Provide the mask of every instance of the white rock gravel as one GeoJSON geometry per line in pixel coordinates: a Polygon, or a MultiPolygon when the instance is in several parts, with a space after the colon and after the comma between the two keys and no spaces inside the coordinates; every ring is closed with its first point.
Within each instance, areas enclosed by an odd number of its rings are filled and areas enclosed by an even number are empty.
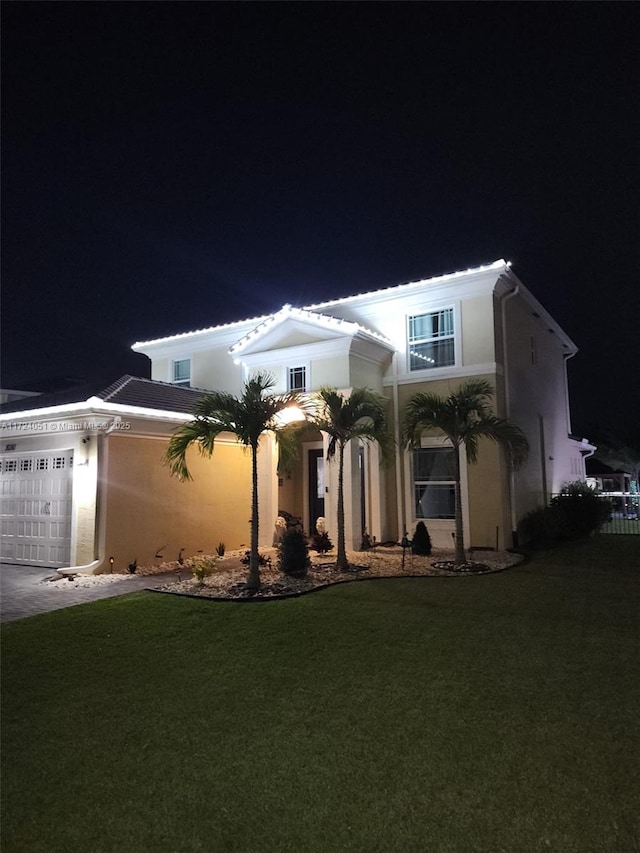
{"type": "MultiPolygon", "coordinates": [[[[256,597],[263,598],[300,594],[324,586],[347,581],[379,577],[424,576],[454,576],[495,572],[518,564],[523,559],[522,555],[507,552],[479,551],[471,552],[470,561],[463,570],[451,568],[453,551],[435,550],[430,557],[419,557],[406,552],[403,568],[401,547],[380,547],[366,552],[348,552],[347,557],[352,568],[350,572],[338,572],[335,565],[335,551],[325,555],[311,554],[311,567],[304,578],[289,578],[277,569],[277,554],[275,549],[261,552],[270,557],[273,565],[261,568],[261,589],[256,597]]],[[[216,561],[216,569],[201,583],[194,578],[183,575],[180,581],[172,582],[160,587],[163,591],[216,598],[239,599],[251,597],[244,587],[248,568],[239,561],[245,552],[234,552],[216,561]]]]}
{"type": "MultiPolygon", "coordinates": [[[[311,566],[306,577],[297,579],[285,576],[277,567],[277,549],[264,549],[260,552],[270,558],[273,565],[261,568],[261,581],[260,598],[300,594],[316,588],[351,580],[379,577],[426,576],[455,576],[463,574],[479,574],[498,571],[518,564],[523,559],[522,555],[501,551],[471,551],[466,571],[452,570],[445,565],[453,560],[453,551],[435,550],[430,557],[414,556],[407,550],[402,568],[402,548],[379,546],[367,552],[350,552],[346,555],[353,569],[346,573],[337,571],[335,565],[335,552],[323,555],[310,552],[311,566]]],[[[164,591],[207,597],[237,599],[247,598],[248,594],[244,588],[248,567],[240,562],[246,553],[244,549],[225,553],[224,557],[206,557],[215,561],[216,567],[201,585],[191,574],[191,560],[185,560],[183,564],[176,562],[164,562],[157,565],[139,566],[135,574],[122,574],[76,575],[70,578],[55,575],[43,581],[51,588],[63,591],[96,587],[162,573],[175,573],[175,578],[158,588],[164,591]]]]}

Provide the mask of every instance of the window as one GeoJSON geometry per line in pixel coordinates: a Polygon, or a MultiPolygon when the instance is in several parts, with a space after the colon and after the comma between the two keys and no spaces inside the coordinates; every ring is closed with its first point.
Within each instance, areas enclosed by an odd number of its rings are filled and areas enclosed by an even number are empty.
{"type": "Polygon", "coordinates": [[[303,366],[288,368],[288,381],[287,383],[288,391],[293,392],[306,392],[306,368],[303,366]]]}
{"type": "Polygon", "coordinates": [[[182,359],[173,362],[173,376],[172,380],[173,384],[189,387],[191,382],[190,369],[190,359],[182,359]]]}
{"type": "Polygon", "coordinates": [[[450,448],[437,447],[439,448],[422,448],[413,452],[414,509],[416,518],[439,519],[453,519],[455,515],[455,451],[450,448]]]}
{"type": "Polygon", "coordinates": [[[410,316],[408,324],[409,356],[409,367],[411,371],[449,366],[455,364],[455,348],[453,307],[425,314],[410,316]]]}

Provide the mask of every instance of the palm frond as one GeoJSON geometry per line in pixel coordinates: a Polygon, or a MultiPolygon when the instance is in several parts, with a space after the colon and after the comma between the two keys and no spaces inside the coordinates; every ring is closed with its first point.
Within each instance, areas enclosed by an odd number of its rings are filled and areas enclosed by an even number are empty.
{"type": "Polygon", "coordinates": [[[411,448],[419,447],[424,432],[434,430],[444,434],[455,448],[464,443],[468,461],[472,463],[477,461],[479,438],[486,438],[504,447],[510,467],[515,469],[522,466],[528,455],[529,446],[525,435],[519,427],[494,415],[490,405],[494,390],[487,380],[469,380],[446,398],[434,394],[420,393],[413,396],[404,407],[401,432],[404,444],[411,448]]]}
{"type": "Polygon", "coordinates": [[[210,457],[213,452],[215,439],[226,428],[222,425],[197,417],[179,427],[170,440],[166,455],[166,461],[173,475],[182,480],[192,480],[186,461],[187,449],[192,445],[196,445],[202,455],[210,457]]]}
{"type": "Polygon", "coordinates": [[[334,388],[324,386],[317,394],[317,409],[315,415],[310,416],[310,422],[319,430],[329,436],[327,458],[333,458],[339,445],[344,445],[349,441],[356,438],[366,443],[375,442],[380,446],[382,460],[386,461],[392,456],[393,438],[389,429],[386,411],[386,399],[367,388],[355,388],[347,398],[334,388]]]}

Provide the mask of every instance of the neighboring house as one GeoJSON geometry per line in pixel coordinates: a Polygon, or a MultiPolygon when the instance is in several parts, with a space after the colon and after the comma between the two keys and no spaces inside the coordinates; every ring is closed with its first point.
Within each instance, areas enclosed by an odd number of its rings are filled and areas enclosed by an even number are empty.
{"type": "Polygon", "coordinates": [[[621,517],[629,519],[638,519],[640,505],[638,489],[638,483],[630,472],[613,467],[596,458],[587,458],[586,463],[586,478],[587,484],[596,489],[612,502],[613,512],[614,517],[621,517]]]}
{"type": "Polygon", "coordinates": [[[632,477],[631,473],[618,469],[616,469],[596,458],[588,458],[586,461],[586,478],[588,484],[602,492],[607,493],[618,493],[622,494],[631,492],[631,487],[632,477]]]}
{"type": "MultiPolygon", "coordinates": [[[[258,369],[271,371],[279,389],[311,393],[328,384],[345,392],[364,385],[388,397],[390,419],[397,437],[403,405],[417,391],[447,394],[467,378],[486,378],[496,389],[495,412],[519,425],[528,436],[532,451],[526,466],[513,477],[499,448],[484,442],[477,465],[463,466],[463,495],[466,542],[475,547],[510,547],[518,520],[570,480],[585,479],[584,460],[596,448],[571,436],[566,364],[578,349],[503,260],[487,266],[298,308],[286,305],[273,314],[134,344],[133,349],[150,357],[152,381],[127,378],[125,386],[86,399],[78,419],[121,417],[131,430],[85,430],[91,448],[88,466],[95,503],[96,533],[91,549],[89,532],[80,551],[79,499],[75,499],[75,472],[80,472],[84,445],[61,442],[76,454],[71,499],[69,561],[80,562],[95,558],[100,571],[111,554],[119,567],[136,557],[140,563],[149,559],[149,550],[167,542],[166,557],[174,559],[179,548],[208,550],[221,539],[231,548],[249,541],[249,461],[231,438],[207,461],[194,458],[193,483],[183,484],[170,477],[161,460],[170,432],[185,416],[198,388],[240,393],[245,379],[258,369]],[[146,397],[125,397],[126,388],[160,389],[152,405],[146,397]],[[158,526],[158,506],[170,505],[158,526]],[[183,395],[180,406],[168,396],[170,391],[183,395]],[[118,486],[113,481],[117,458],[118,486]]],[[[421,450],[410,452],[398,447],[392,465],[381,468],[377,446],[348,445],[345,500],[347,548],[359,548],[364,529],[379,541],[397,540],[424,518],[435,546],[451,547],[454,524],[454,494],[450,449],[440,436],[425,436],[421,450]]],[[[268,436],[260,445],[260,544],[269,545],[279,509],[300,517],[309,532],[323,515],[330,535],[336,532],[336,465],[325,462],[327,441],[319,432],[314,440],[305,440],[295,469],[278,477],[275,442],[268,436]]],[[[3,462],[23,452],[58,451],[44,437],[22,432],[9,452],[3,437],[3,462]]],[[[38,422],[52,416],[70,419],[63,410],[48,414],[42,397],[37,409],[21,413],[20,420],[38,422]]]]}

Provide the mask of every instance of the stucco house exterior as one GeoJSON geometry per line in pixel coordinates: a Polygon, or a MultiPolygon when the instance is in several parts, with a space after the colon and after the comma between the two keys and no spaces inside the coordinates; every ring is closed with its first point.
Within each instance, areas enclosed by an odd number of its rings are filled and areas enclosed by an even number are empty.
{"type": "MultiPolygon", "coordinates": [[[[463,510],[466,542],[475,547],[510,547],[518,520],[569,481],[585,478],[584,458],[596,448],[571,436],[566,364],[578,349],[503,259],[489,265],[302,307],[286,305],[271,314],[138,343],[133,348],[151,360],[151,380],[126,377],[79,400],[49,403],[45,397],[14,403],[1,416],[0,466],[3,488],[3,519],[15,533],[2,534],[2,560],[85,566],[91,571],[122,570],[129,561],[151,562],[162,545],[165,559],[174,559],[183,547],[186,554],[213,550],[220,540],[233,549],[249,542],[250,492],[249,458],[231,436],[223,437],[211,460],[191,455],[192,483],[179,483],[162,463],[171,432],[185,419],[199,393],[214,389],[240,394],[245,380],[257,369],[270,371],[278,389],[312,393],[326,384],[344,391],[365,386],[385,396],[397,439],[403,406],[416,391],[447,394],[469,378],[487,379],[495,389],[495,412],[522,427],[532,447],[527,465],[514,476],[507,468],[501,450],[485,442],[476,465],[463,466],[463,510]],[[37,534],[47,502],[27,496],[29,489],[45,489],[65,502],[58,553],[24,541],[19,547],[17,531],[37,534]],[[52,467],[46,483],[21,487],[47,456],[52,467]]],[[[439,435],[424,435],[422,449],[408,452],[398,443],[393,464],[382,468],[376,447],[351,444],[345,464],[346,547],[358,549],[364,531],[381,542],[398,539],[423,519],[436,546],[452,547],[454,504],[450,449],[439,435]]],[[[304,441],[296,467],[278,477],[275,441],[266,435],[260,449],[259,490],[262,545],[270,545],[274,522],[281,509],[300,517],[308,533],[321,515],[331,536],[336,530],[336,464],[326,462],[326,437],[319,433],[304,441]]]]}

